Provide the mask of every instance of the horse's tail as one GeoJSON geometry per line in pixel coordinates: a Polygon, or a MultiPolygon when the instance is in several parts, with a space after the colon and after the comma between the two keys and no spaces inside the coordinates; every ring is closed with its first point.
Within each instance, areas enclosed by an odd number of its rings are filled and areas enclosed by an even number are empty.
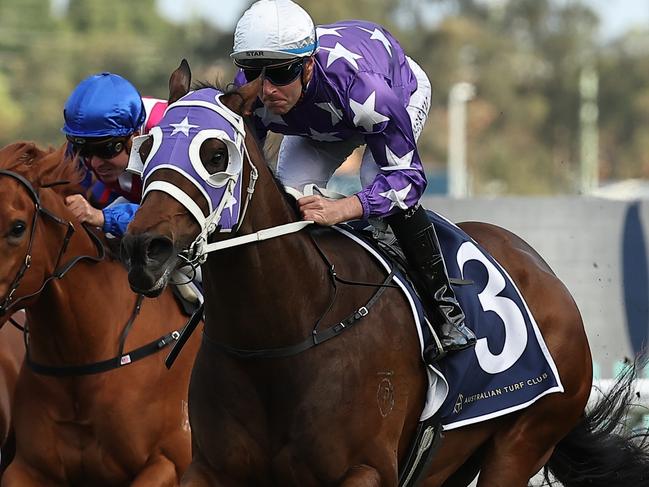
{"type": "Polygon", "coordinates": [[[645,360],[637,360],[615,383],[612,389],[599,400],[594,407],[585,413],[578,425],[557,445],[553,454],[544,469],[545,478],[547,485],[553,485],[549,473],[565,487],[612,487],[649,486],[649,430],[638,432],[630,432],[624,428],[623,423],[636,395],[634,391],[634,381],[639,364],[644,364],[645,360]]]}

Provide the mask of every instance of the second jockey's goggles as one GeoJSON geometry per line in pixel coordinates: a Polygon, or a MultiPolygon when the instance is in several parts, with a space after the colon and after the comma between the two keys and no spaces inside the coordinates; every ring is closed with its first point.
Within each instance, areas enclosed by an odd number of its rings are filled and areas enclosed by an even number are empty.
{"type": "Polygon", "coordinates": [[[266,60],[266,63],[261,61],[247,63],[241,60],[235,61],[235,64],[241,68],[245,77],[247,82],[253,81],[259,77],[265,68],[264,78],[271,82],[274,86],[284,86],[289,84],[296,80],[303,72],[305,58],[299,58],[286,62],[282,62],[278,63],[277,60],[266,60]]]}
{"type": "Polygon", "coordinates": [[[91,138],[84,138],[72,136],[65,136],[71,145],[74,153],[82,157],[89,159],[94,156],[101,159],[108,160],[115,157],[125,150],[129,137],[115,137],[95,139],[91,138]]]}

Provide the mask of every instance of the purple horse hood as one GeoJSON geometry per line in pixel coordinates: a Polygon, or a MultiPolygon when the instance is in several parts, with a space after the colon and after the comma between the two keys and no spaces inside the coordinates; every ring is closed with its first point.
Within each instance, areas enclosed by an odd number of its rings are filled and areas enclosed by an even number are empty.
{"type": "Polygon", "coordinates": [[[210,222],[220,225],[221,231],[229,231],[237,225],[241,206],[241,177],[243,165],[245,130],[242,118],[223,105],[220,100],[222,92],[213,88],[206,88],[190,92],[167,108],[161,122],[149,132],[153,139],[153,147],[143,167],[142,173],[144,182],[143,199],[149,191],[163,191],[176,199],[191,212],[203,229],[205,229],[205,220],[217,210],[221,210],[220,221],[210,222]],[[197,187],[208,203],[210,213],[205,215],[196,203],[180,189],[162,181],[152,181],[151,176],[156,170],[164,168],[177,171],[197,187]],[[214,137],[225,143],[228,149],[228,164],[225,171],[211,174],[206,170],[200,159],[200,148],[203,142],[214,137]]]}

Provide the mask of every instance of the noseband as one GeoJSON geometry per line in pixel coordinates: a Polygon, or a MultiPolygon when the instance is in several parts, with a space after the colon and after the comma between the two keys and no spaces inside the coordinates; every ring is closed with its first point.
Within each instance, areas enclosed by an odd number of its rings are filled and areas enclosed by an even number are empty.
{"type": "Polygon", "coordinates": [[[30,235],[25,257],[6,294],[0,302],[0,316],[3,316],[20,303],[41,293],[47,284],[53,279],[60,279],[77,263],[81,260],[89,260],[95,262],[103,260],[105,256],[105,248],[100,239],[84,225],[83,226],[97,249],[97,256],[77,256],[63,266],[59,265],[62,257],[75,230],[73,224],[69,221],[63,220],[42,206],[39,196],[30,181],[18,173],[7,170],[0,170],[0,176],[7,176],[19,182],[27,191],[34,204],[35,208],[30,235]],[[56,223],[67,227],[66,233],[59,251],[53,273],[46,279],[37,291],[14,300],[14,295],[32,262],[32,250],[36,226],[40,215],[48,218],[56,223]]]}

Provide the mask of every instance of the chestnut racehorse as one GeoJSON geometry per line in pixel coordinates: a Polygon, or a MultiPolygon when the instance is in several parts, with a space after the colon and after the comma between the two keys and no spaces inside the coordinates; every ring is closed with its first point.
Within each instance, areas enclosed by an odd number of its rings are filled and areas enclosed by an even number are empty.
{"type": "MultiPolygon", "coordinates": [[[[24,359],[24,346],[22,334],[19,329],[7,321],[0,322],[0,456],[0,478],[2,477],[2,473],[14,455],[14,441],[12,427],[12,407],[15,387],[19,371],[24,359]]],[[[24,313],[20,312],[11,317],[19,327],[24,325],[24,313]]]]}
{"type": "MultiPolygon", "coordinates": [[[[263,82],[259,79],[221,96],[217,89],[202,86],[190,93],[190,68],[184,60],[170,78],[170,105],[157,133],[152,133],[137,152],[144,165],[145,197],[121,244],[133,290],[154,296],[162,292],[171,270],[201,255],[201,248],[214,247],[248,237],[241,245],[209,253],[202,267],[206,298],[204,338],[194,366],[189,394],[193,460],[181,483],[187,486],[397,486],[400,469],[422,411],[427,380],[407,299],[395,288],[386,288],[364,321],[329,341],[300,351],[322,319],[321,329],[341,321],[367,302],[387,275],[362,248],[330,228],[280,234],[300,218],[275,180],[249,130],[245,130],[245,148],[238,145],[242,115],[248,114],[263,82]],[[388,414],[377,402],[377,387],[389,374],[395,395],[388,414]],[[183,128],[194,137],[188,147],[172,136],[183,128]],[[373,286],[333,285],[335,268],[337,279],[377,284],[373,286]],[[166,131],[172,113],[191,116],[166,131]],[[190,181],[190,171],[203,175],[204,181],[190,181]],[[207,199],[213,189],[220,190],[221,199],[207,199]],[[165,140],[172,140],[159,160],[154,155],[165,147],[165,140]],[[246,213],[247,187],[252,198],[246,213]],[[157,159],[164,167],[150,168],[157,159]],[[215,125],[200,125],[209,118],[215,125]]],[[[495,257],[513,279],[529,305],[559,371],[565,392],[546,395],[530,406],[498,418],[445,432],[439,449],[420,484],[427,487],[467,485],[480,469],[479,486],[522,487],[546,463],[565,485],[629,486],[648,479],[647,454],[624,437],[597,433],[595,421],[607,423],[607,414],[622,411],[625,406],[600,408],[598,417],[584,414],[591,387],[591,357],[580,314],[570,293],[539,255],[519,237],[499,227],[482,223],[467,223],[460,226],[495,257]]]]}
{"type": "Polygon", "coordinates": [[[14,421],[16,437],[16,456],[2,478],[2,487],[60,486],[175,486],[190,461],[190,433],[187,415],[187,391],[193,358],[199,343],[195,340],[170,373],[164,367],[164,353],[157,353],[175,340],[186,319],[171,292],[166,292],[156,299],[141,299],[129,289],[126,271],[119,261],[105,254],[105,238],[77,222],[64,203],[64,196],[79,191],[76,165],[64,159],[64,149],[43,151],[31,143],[19,142],[0,149],[0,253],[0,312],[7,313],[20,307],[26,310],[29,336],[27,362],[19,375],[15,397],[14,421]]]}

